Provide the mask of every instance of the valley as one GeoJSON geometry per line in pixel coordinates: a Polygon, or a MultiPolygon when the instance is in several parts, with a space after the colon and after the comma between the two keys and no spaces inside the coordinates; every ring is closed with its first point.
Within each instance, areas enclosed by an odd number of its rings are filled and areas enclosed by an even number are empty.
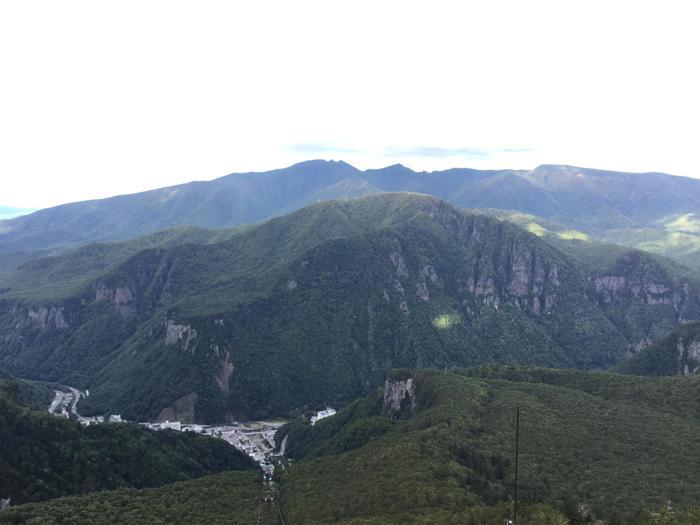
{"type": "Polygon", "coordinates": [[[533,234],[505,220],[462,210],[432,197],[412,194],[390,194],[319,204],[232,234],[214,242],[192,243],[190,236],[183,244],[132,251],[117,243],[38,260],[1,281],[0,310],[1,365],[17,376],[72,385],[91,394],[80,403],[85,417],[112,412],[134,421],[168,420],[204,424],[283,417],[301,410],[346,404],[381,385],[389,370],[398,367],[466,367],[488,362],[598,370],[615,366],[681,324],[700,318],[700,284],[691,271],[645,252],[601,246],[581,257],[581,251],[533,234]]]}
{"type": "MultiPolygon", "coordinates": [[[[0,495],[10,495],[11,509],[0,514],[0,523],[61,522],[76,514],[89,524],[125,511],[134,521],[172,516],[164,505],[196,520],[206,516],[209,522],[317,524],[467,523],[500,524],[510,516],[513,484],[512,415],[519,407],[523,418],[520,524],[597,523],[651,525],[670,499],[679,516],[696,515],[695,462],[687,453],[697,447],[697,381],[700,368],[700,279],[695,270],[658,254],[607,243],[589,222],[563,224],[522,211],[460,208],[428,194],[380,192],[351,199],[319,202],[257,224],[218,230],[186,226],[111,242],[66,244],[47,253],[8,256],[0,276],[0,375],[17,384],[3,407],[12,430],[7,440],[40,440],[31,450],[2,457],[14,476],[0,495]],[[27,409],[39,407],[50,423],[27,409]],[[93,450],[113,450],[104,458],[93,450]],[[150,460],[144,473],[136,466],[150,460]]],[[[511,176],[532,181],[547,170],[511,176]]]]}
{"type": "MultiPolygon", "coordinates": [[[[272,482],[257,473],[229,472],[154,489],[100,492],[14,507],[0,514],[0,523],[16,523],[22,520],[62,520],[73,514],[91,522],[99,515],[112,516],[119,512],[145,520],[173,516],[161,501],[174,491],[179,497],[170,504],[194,521],[207,519],[214,523],[295,523],[442,524],[457,523],[502,524],[512,511],[514,413],[519,406],[521,417],[519,522],[526,525],[561,525],[569,523],[621,523],[627,525],[655,525],[658,512],[666,512],[666,523],[690,525],[697,512],[696,460],[688,451],[697,448],[700,407],[697,395],[699,377],[643,378],[613,374],[489,365],[447,373],[430,370],[393,370],[383,387],[312,426],[296,419],[276,430],[275,442],[285,442],[285,469],[275,471],[272,482]],[[673,513],[664,511],[669,500],[673,501],[673,513]]],[[[190,434],[186,432],[148,432],[156,436],[190,434]]],[[[104,424],[103,428],[123,428],[128,425],[104,424]]]]}
{"type": "Polygon", "coordinates": [[[698,9],[690,2],[418,1],[114,2],[35,0],[0,4],[0,525],[700,525],[700,158],[697,145],[700,99],[698,9]]]}
{"type": "MultiPolygon", "coordinates": [[[[284,456],[286,441],[282,443],[282,447],[280,453],[275,453],[275,433],[287,421],[254,421],[207,425],[193,424],[183,424],[179,421],[166,421],[160,422],[136,422],[140,426],[153,431],[167,430],[196,433],[206,435],[223,440],[256,462],[265,475],[272,477],[274,470],[274,457],[279,455],[284,456]]],[[[130,423],[119,415],[85,417],[80,415],[77,410],[77,404],[81,397],[87,397],[90,392],[82,392],[73,387],[64,387],[69,391],[54,390],[54,398],[48,408],[48,413],[54,416],[75,420],[82,425],[87,426],[108,423],[130,423]]]]}

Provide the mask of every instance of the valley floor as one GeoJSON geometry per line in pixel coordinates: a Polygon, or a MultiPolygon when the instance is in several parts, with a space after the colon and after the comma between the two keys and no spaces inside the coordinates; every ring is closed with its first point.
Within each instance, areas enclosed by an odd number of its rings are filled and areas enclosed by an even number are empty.
{"type": "MultiPolygon", "coordinates": [[[[273,455],[284,455],[284,444],[280,454],[275,454],[274,436],[277,430],[288,422],[284,420],[236,422],[232,424],[209,425],[189,424],[183,424],[179,421],[151,422],[137,422],[142,426],[154,431],[167,430],[195,432],[222,439],[250,457],[258,464],[265,474],[271,477],[274,471],[273,455]]],[[[48,409],[49,414],[59,417],[74,419],[84,425],[100,424],[105,422],[120,423],[129,422],[118,415],[110,415],[106,419],[102,416],[92,417],[85,417],[80,415],[77,410],[77,405],[80,399],[89,395],[88,391],[80,391],[74,387],[66,386],[66,391],[57,389],[53,391],[55,395],[48,409]]]]}

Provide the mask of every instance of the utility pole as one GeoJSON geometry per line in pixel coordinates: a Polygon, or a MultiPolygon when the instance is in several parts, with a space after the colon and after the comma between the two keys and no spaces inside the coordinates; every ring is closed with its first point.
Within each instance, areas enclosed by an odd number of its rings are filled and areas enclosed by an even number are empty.
{"type": "Polygon", "coordinates": [[[520,410],[518,405],[516,408],[516,422],[515,445],[515,469],[514,492],[513,513],[513,517],[512,521],[513,525],[517,525],[517,513],[518,491],[518,470],[519,448],[519,428],[520,410]]]}

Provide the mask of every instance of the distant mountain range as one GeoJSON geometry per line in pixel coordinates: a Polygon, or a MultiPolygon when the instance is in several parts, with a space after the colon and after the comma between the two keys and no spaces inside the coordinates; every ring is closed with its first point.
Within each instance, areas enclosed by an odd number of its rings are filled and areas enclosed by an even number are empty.
{"type": "Polygon", "coordinates": [[[391,367],[456,367],[491,362],[593,369],[610,367],[685,321],[700,319],[700,285],[690,272],[657,256],[593,243],[582,249],[566,245],[556,231],[539,237],[489,213],[468,213],[436,198],[418,194],[394,193],[317,204],[256,226],[233,230],[179,229],[120,243],[90,245],[58,256],[32,260],[0,282],[0,364],[18,376],[62,382],[91,390],[82,410],[121,413],[131,419],[178,418],[214,421],[235,417],[263,417],[327,403],[345,403],[379,386],[391,367]]]}
{"type": "Polygon", "coordinates": [[[181,225],[221,228],[251,224],[288,213],[319,201],[356,197],[375,193],[406,191],[430,194],[464,208],[493,208],[519,211],[552,221],[603,240],[669,255],[687,264],[699,266],[696,255],[700,252],[700,180],[655,173],[625,173],[546,164],[533,170],[494,170],[454,169],[436,172],[415,172],[401,165],[362,171],[344,162],[314,160],[270,172],[233,174],[208,182],[196,182],[135,194],[59,206],[0,223],[0,253],[47,249],[59,246],[128,239],[181,225]]]}
{"type": "Polygon", "coordinates": [[[0,512],[0,523],[140,521],[277,522],[314,524],[503,523],[512,513],[514,411],[521,409],[519,520],[524,525],[574,523],[685,524],[699,514],[696,449],[700,439],[697,387],[700,376],[699,181],[660,174],[629,174],[547,165],[531,171],[452,170],[419,174],[399,165],[362,172],[343,162],[312,161],[268,173],[241,174],[142,193],[56,207],[0,223],[0,443],[0,464],[9,475],[0,480],[0,499],[16,504],[71,494],[87,494],[28,504],[0,512]],[[293,420],[278,432],[277,447],[286,447],[285,468],[261,494],[261,480],[249,461],[222,442],[167,431],[154,436],[133,424],[83,427],[29,409],[45,405],[55,382],[91,390],[80,406],[82,415],[118,413],[131,420],[173,420],[220,423],[233,419],[285,416],[293,420]],[[330,404],[343,410],[312,427],[300,418],[330,404]],[[144,490],[226,468],[241,470],[144,490]]]}

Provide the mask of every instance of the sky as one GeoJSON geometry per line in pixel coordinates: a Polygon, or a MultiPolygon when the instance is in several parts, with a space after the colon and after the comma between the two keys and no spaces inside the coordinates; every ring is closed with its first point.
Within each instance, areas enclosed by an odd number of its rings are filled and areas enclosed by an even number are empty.
{"type": "Polygon", "coordinates": [[[0,205],[34,208],[149,189],[195,180],[209,180],[232,172],[269,170],[313,158],[344,160],[362,169],[401,163],[416,170],[436,170],[454,167],[531,169],[542,163],[554,163],[627,171],[658,171],[700,178],[700,156],[697,151],[700,104],[699,32],[692,1],[438,1],[332,1],[256,2],[152,0],[105,2],[90,0],[0,2],[0,205]]]}

